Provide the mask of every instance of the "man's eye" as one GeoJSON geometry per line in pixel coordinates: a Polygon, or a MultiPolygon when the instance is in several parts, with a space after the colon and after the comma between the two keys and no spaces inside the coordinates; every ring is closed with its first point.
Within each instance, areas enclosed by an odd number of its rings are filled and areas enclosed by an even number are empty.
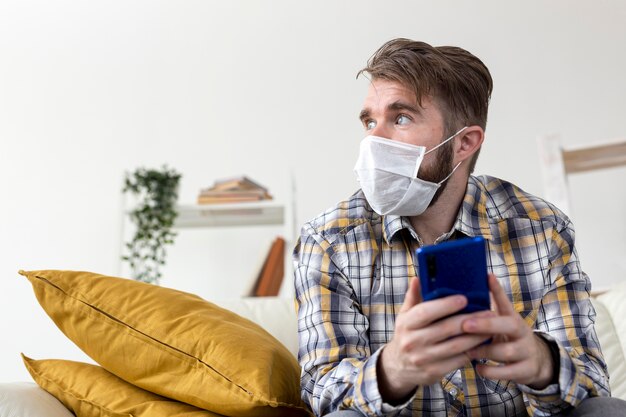
{"type": "Polygon", "coordinates": [[[371,130],[375,128],[376,126],[376,122],[372,120],[368,120],[370,121],[366,121],[365,125],[367,130],[371,130]]]}
{"type": "Polygon", "coordinates": [[[404,125],[408,124],[411,120],[408,116],[404,115],[399,115],[397,119],[396,118],[396,123],[400,125],[404,125]]]}

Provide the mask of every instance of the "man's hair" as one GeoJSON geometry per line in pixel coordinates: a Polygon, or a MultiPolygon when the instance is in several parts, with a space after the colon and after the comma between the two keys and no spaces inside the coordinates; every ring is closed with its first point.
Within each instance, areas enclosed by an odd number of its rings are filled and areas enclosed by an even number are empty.
{"type": "MultiPolygon", "coordinates": [[[[368,74],[372,80],[381,79],[397,82],[412,90],[416,94],[417,103],[421,105],[421,99],[429,95],[439,104],[444,120],[445,137],[449,137],[464,126],[477,125],[486,129],[489,102],[493,86],[490,72],[481,60],[462,48],[447,46],[434,47],[426,43],[402,38],[398,38],[388,42],[378,49],[368,61],[367,66],[358,72],[357,78],[362,74],[368,74]]],[[[470,160],[469,172],[473,172],[479,152],[478,150],[470,160]]]]}

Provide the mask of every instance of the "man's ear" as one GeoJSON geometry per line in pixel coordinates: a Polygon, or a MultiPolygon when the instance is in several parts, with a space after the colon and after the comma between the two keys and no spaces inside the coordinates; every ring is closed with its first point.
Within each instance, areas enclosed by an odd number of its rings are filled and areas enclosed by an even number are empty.
{"type": "Polygon", "coordinates": [[[479,126],[473,125],[469,126],[458,135],[457,141],[456,139],[454,161],[456,163],[470,159],[480,148],[484,140],[484,130],[479,126]]]}

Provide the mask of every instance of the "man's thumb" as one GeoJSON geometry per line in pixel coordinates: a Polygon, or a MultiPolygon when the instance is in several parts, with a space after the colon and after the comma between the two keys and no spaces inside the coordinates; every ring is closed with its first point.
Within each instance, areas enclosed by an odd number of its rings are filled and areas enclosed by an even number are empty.
{"type": "Polygon", "coordinates": [[[402,306],[400,310],[400,313],[404,312],[408,310],[422,301],[421,296],[421,291],[419,281],[420,280],[416,278],[412,278],[409,284],[407,292],[402,306]]]}

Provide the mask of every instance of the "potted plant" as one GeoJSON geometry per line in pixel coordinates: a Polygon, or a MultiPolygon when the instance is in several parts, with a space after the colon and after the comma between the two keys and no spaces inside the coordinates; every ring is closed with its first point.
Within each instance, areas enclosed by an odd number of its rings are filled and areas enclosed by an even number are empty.
{"type": "Polygon", "coordinates": [[[137,203],[129,214],[136,229],[131,241],[125,244],[128,254],[121,258],[130,264],[132,277],[139,281],[158,284],[161,277],[161,267],[165,265],[166,255],[166,245],[173,244],[176,233],[171,230],[177,216],[176,205],[181,174],[164,166],[161,170],[140,168],[133,172],[126,174],[123,191],[125,193],[130,192],[136,197],[137,203]]]}

